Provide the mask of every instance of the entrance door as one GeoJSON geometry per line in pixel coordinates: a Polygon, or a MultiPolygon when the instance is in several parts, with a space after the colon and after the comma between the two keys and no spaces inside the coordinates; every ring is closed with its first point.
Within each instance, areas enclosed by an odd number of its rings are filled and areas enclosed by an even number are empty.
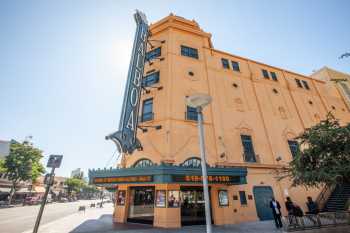
{"type": "Polygon", "coordinates": [[[257,213],[258,216],[261,221],[270,220],[274,219],[273,218],[272,209],[271,211],[270,204],[271,199],[274,195],[273,194],[272,188],[269,186],[257,186],[253,188],[253,191],[255,202],[257,213]]]}
{"type": "Polygon", "coordinates": [[[134,222],[148,224],[153,224],[154,214],[154,187],[132,187],[131,189],[130,202],[128,214],[128,222],[134,222]]]}
{"type": "Polygon", "coordinates": [[[181,187],[181,221],[182,225],[203,225],[206,223],[205,214],[205,206],[203,188],[201,187],[181,187]]]}

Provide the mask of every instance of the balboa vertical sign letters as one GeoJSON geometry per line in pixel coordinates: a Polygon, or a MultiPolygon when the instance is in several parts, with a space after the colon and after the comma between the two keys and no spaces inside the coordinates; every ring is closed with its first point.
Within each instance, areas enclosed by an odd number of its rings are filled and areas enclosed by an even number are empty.
{"type": "Polygon", "coordinates": [[[131,59],[128,74],[121,116],[119,126],[119,130],[116,132],[107,136],[106,139],[110,139],[116,143],[119,151],[125,153],[131,154],[136,149],[141,147],[140,141],[136,138],[139,110],[141,87],[144,69],[145,57],[148,35],[148,24],[145,15],[137,10],[134,16],[137,26],[133,47],[131,59]]]}

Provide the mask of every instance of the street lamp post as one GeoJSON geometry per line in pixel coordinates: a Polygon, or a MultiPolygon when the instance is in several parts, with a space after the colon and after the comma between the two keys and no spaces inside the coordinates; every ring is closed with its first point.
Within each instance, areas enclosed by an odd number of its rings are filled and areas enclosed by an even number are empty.
{"type": "Polygon", "coordinates": [[[211,103],[212,99],[211,97],[205,94],[198,94],[188,97],[186,100],[188,105],[197,109],[198,117],[199,142],[201,159],[202,176],[204,193],[205,204],[206,226],[207,233],[212,233],[211,216],[210,207],[209,190],[208,186],[206,161],[205,148],[204,136],[203,121],[203,117],[202,108],[211,103]]]}

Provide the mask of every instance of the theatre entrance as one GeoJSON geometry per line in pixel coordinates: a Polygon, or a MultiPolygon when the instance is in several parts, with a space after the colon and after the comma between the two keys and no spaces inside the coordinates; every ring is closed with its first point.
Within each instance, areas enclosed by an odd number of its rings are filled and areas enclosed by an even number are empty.
{"type": "Polygon", "coordinates": [[[183,226],[186,225],[202,225],[206,224],[205,213],[205,206],[203,188],[201,187],[181,187],[181,223],[183,226]]]}
{"type": "Polygon", "coordinates": [[[154,187],[131,187],[130,194],[130,201],[127,221],[130,222],[142,223],[147,224],[153,224],[154,214],[154,195],[155,191],[154,187]]]}

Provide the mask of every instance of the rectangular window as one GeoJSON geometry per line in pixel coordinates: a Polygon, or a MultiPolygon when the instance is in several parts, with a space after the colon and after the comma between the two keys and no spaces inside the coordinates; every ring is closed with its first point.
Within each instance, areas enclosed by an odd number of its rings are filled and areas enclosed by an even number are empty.
{"type": "Polygon", "coordinates": [[[275,72],[270,72],[270,73],[272,80],[277,81],[278,81],[277,76],[275,72]]]}
{"type": "Polygon", "coordinates": [[[189,106],[187,106],[186,119],[189,120],[197,121],[198,120],[198,116],[197,109],[189,106]]]}
{"type": "Polygon", "coordinates": [[[146,61],[150,61],[156,58],[161,56],[161,47],[159,47],[157,48],[152,50],[146,53],[146,61]]]}
{"type": "Polygon", "coordinates": [[[310,88],[307,82],[308,81],[302,80],[303,85],[305,89],[309,90],[310,88]]]}
{"type": "Polygon", "coordinates": [[[157,72],[155,72],[145,76],[142,81],[142,86],[147,87],[159,82],[159,71],[157,72]]]}
{"type": "Polygon", "coordinates": [[[296,83],[299,88],[302,88],[302,84],[300,80],[299,79],[295,79],[296,83]]]}
{"type": "Polygon", "coordinates": [[[245,191],[239,191],[240,201],[241,205],[247,205],[247,202],[246,195],[245,191]]]}
{"type": "Polygon", "coordinates": [[[232,67],[232,68],[234,71],[238,71],[239,73],[240,70],[239,63],[234,61],[231,61],[232,67]]]}
{"type": "Polygon", "coordinates": [[[288,140],[288,142],[289,148],[293,158],[295,158],[297,155],[299,151],[299,146],[297,141],[293,140],[288,140]]]}
{"type": "Polygon", "coordinates": [[[264,78],[269,79],[269,75],[267,70],[263,69],[262,68],[262,73],[264,78]]]}
{"type": "Polygon", "coordinates": [[[141,118],[141,122],[143,122],[153,120],[153,98],[149,99],[147,99],[143,101],[142,114],[141,118]]]}
{"type": "Polygon", "coordinates": [[[221,58],[223,68],[225,69],[229,69],[230,68],[229,65],[229,61],[227,59],[221,58]]]}
{"type": "Polygon", "coordinates": [[[198,54],[198,50],[194,48],[192,48],[185,46],[181,45],[181,55],[184,56],[191,57],[197,59],[199,58],[198,54]]]}
{"type": "Polygon", "coordinates": [[[256,162],[256,159],[254,150],[251,136],[249,135],[241,135],[241,139],[243,147],[244,152],[243,152],[244,157],[244,161],[247,162],[256,162]]]}

